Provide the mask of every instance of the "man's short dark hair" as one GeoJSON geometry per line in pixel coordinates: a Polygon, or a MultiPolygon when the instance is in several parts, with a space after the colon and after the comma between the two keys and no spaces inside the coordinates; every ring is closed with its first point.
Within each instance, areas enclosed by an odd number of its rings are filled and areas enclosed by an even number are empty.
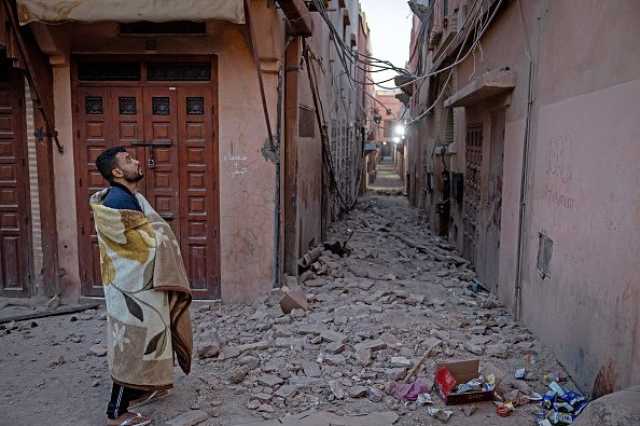
{"type": "Polygon", "coordinates": [[[113,176],[112,172],[116,164],[116,154],[123,152],[128,152],[124,146],[116,146],[105,150],[97,157],[96,162],[96,166],[101,174],[109,183],[113,183],[114,176],[113,176]]]}

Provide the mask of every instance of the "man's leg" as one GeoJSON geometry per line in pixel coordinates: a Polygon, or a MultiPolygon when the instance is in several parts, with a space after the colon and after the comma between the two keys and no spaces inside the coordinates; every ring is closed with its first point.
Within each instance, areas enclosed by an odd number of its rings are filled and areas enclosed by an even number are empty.
{"type": "Polygon", "coordinates": [[[128,409],[130,401],[141,397],[146,392],[126,387],[115,383],[114,382],[112,389],[111,398],[108,405],[107,414],[108,418],[115,419],[124,413],[126,413],[128,409]]]}

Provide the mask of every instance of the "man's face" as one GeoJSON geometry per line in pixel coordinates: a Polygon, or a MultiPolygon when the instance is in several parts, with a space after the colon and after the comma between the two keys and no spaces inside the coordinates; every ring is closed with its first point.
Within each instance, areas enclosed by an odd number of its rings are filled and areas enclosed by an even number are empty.
{"type": "Polygon", "coordinates": [[[142,168],[140,162],[133,157],[127,152],[121,152],[116,155],[116,166],[113,170],[114,177],[123,179],[129,182],[138,182],[145,176],[142,168]]]}

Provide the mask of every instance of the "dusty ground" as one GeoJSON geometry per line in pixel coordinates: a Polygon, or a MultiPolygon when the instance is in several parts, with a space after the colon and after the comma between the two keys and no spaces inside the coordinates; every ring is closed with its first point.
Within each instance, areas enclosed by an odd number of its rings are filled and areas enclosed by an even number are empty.
{"type": "MultiPolygon", "coordinates": [[[[488,294],[478,289],[466,264],[446,242],[432,236],[416,210],[410,208],[403,197],[371,195],[363,198],[349,216],[335,225],[329,241],[344,240],[348,228],[355,232],[349,243],[353,254],[342,258],[325,251],[315,268],[325,275],[306,274],[304,286],[310,302],[310,312],[297,311],[283,316],[276,293],[252,306],[195,305],[192,311],[196,346],[201,349],[211,343],[209,357],[195,360],[193,372],[188,378],[177,372],[176,388],[168,399],[142,409],[158,426],[180,414],[198,409],[208,418],[202,425],[240,425],[312,410],[329,411],[341,416],[389,411],[398,415],[397,425],[436,425],[442,422],[428,416],[425,408],[384,396],[376,403],[367,397],[349,398],[357,386],[382,388],[407,370],[391,367],[391,356],[402,356],[415,363],[432,344],[442,341],[420,375],[432,384],[436,361],[480,357],[482,369],[498,371],[505,378],[500,389],[544,392],[543,373],[563,373],[553,355],[488,294]],[[356,345],[377,340],[384,342],[372,354],[371,363],[359,360],[355,352],[356,345]],[[513,379],[516,367],[527,367],[531,374],[527,382],[513,379]],[[331,387],[339,394],[344,389],[345,399],[337,399],[331,387]],[[218,355],[215,345],[222,346],[218,355]]],[[[111,385],[105,358],[93,354],[92,347],[102,343],[105,331],[104,312],[99,311],[0,325],[0,425],[101,425],[111,385]]],[[[510,418],[497,417],[493,403],[486,402],[469,418],[456,406],[448,425],[534,425],[535,404],[519,407],[510,418]]],[[[351,421],[338,424],[380,424],[352,416],[351,421]]],[[[444,406],[433,393],[434,406],[444,406]]],[[[289,424],[308,424],[301,420],[289,424]]]]}

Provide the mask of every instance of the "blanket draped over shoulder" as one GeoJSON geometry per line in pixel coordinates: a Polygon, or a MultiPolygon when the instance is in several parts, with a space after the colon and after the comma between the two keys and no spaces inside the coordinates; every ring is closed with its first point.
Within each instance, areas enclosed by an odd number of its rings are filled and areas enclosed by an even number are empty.
{"type": "Polygon", "coordinates": [[[112,209],[102,205],[107,189],[92,195],[90,202],[94,215],[99,247],[101,272],[107,309],[108,343],[108,358],[113,380],[117,383],[144,390],[172,388],[173,378],[174,352],[179,365],[186,374],[190,373],[192,349],[192,334],[189,307],[192,297],[178,242],[171,228],[159,215],[141,194],[136,195],[144,212],[112,209]]]}

